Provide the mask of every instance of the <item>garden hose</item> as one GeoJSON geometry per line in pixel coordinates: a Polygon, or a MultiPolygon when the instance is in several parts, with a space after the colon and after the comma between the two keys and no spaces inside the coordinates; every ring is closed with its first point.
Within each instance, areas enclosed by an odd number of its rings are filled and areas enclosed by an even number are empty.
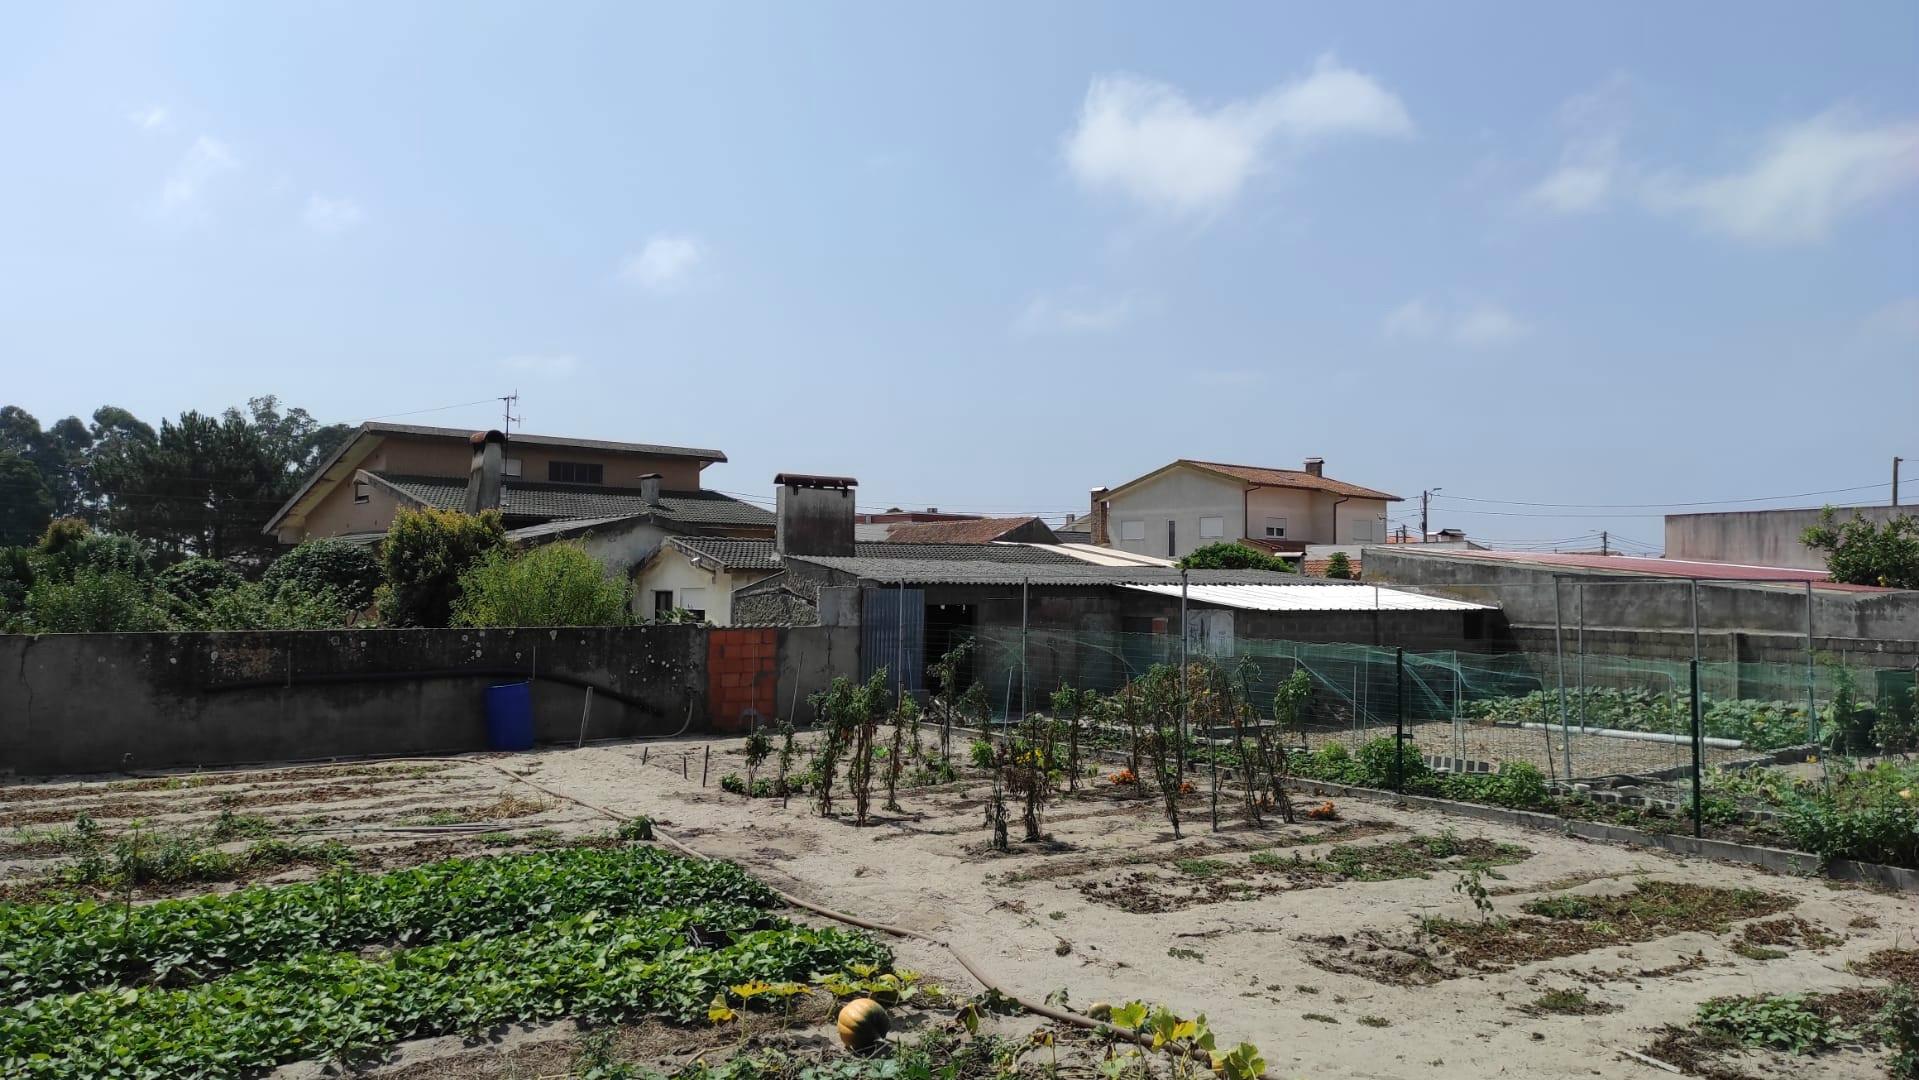
{"type": "MultiPolygon", "coordinates": [[[[842,912],[768,886],[769,890],[783,902],[840,923],[878,933],[925,942],[948,952],[984,989],[993,992],[1040,1017],[1153,1049],[1152,1037],[1083,1015],[1027,999],[1007,990],[949,941],[922,931],[880,923],[842,912]]],[[[575,805],[614,822],[632,821],[631,817],[576,797],[555,791],[492,760],[456,756],[450,759],[485,766],[548,797],[575,805]]],[[[655,825],[652,832],[660,841],[690,857],[704,861],[714,861],[713,857],[672,836],[655,825]]],[[[444,763],[448,757],[398,757],[381,759],[388,762],[444,763]]],[[[1207,1052],[1194,1048],[1186,1051],[1191,1058],[1212,1067],[1207,1052]]],[[[321,764],[292,766],[299,769],[316,769],[329,767],[321,764]]],[[[1271,1074],[1262,1072],[1257,1080],[1276,1080],[1271,1074]]]]}

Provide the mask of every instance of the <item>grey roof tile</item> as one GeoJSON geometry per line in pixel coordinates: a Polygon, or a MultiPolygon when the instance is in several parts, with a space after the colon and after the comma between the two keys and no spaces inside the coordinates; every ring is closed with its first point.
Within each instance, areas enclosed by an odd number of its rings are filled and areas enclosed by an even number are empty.
{"type": "MultiPolygon", "coordinates": [[[[658,507],[646,503],[639,489],[508,480],[504,487],[502,511],[510,519],[613,518],[645,514],[688,525],[773,526],[775,519],[772,512],[716,491],[662,492],[658,507]]],[[[438,509],[458,509],[465,503],[465,480],[443,477],[377,474],[380,479],[418,502],[438,509]]]]}
{"type": "MultiPolygon", "coordinates": [[[[963,544],[855,542],[855,557],[890,561],[898,559],[972,561],[984,561],[1028,565],[1082,565],[1082,561],[1066,553],[1049,550],[1042,546],[1015,544],[963,544]]],[[[717,561],[731,569],[779,569],[782,565],[774,553],[774,542],[770,540],[736,539],[709,537],[682,537],[672,540],[677,545],[717,561]]]]}
{"type": "MultiPolygon", "coordinates": [[[[1072,565],[1032,565],[1000,560],[933,560],[913,558],[790,556],[787,561],[813,564],[853,576],[887,583],[944,584],[1083,586],[1131,584],[1177,584],[1182,579],[1179,569],[1145,566],[1099,566],[1074,560],[1072,565]]],[[[1294,574],[1252,570],[1192,570],[1188,580],[1195,584],[1311,584],[1326,581],[1294,574]]]]}

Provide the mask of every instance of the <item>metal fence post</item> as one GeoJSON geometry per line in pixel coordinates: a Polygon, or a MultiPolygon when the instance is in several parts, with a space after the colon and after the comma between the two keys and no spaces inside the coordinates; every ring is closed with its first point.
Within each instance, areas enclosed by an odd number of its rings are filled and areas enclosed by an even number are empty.
{"type": "Polygon", "coordinates": [[[1394,774],[1395,792],[1404,795],[1404,750],[1406,710],[1405,704],[1404,647],[1395,647],[1396,692],[1395,697],[1395,739],[1394,774]]]}
{"type": "MultiPolygon", "coordinates": [[[[1556,672],[1558,688],[1559,717],[1561,721],[1562,751],[1565,778],[1569,784],[1573,774],[1570,750],[1570,741],[1563,644],[1562,585],[1559,575],[1553,576],[1554,601],[1556,672]]],[[[1550,759],[1550,738],[1548,734],[1547,746],[1550,759]]]]}
{"type": "Polygon", "coordinates": [[[1818,743],[1819,729],[1815,698],[1816,686],[1814,624],[1814,601],[1812,580],[1808,579],[1805,583],[1806,643],[1806,671],[1808,742],[1818,743]]]}
{"type": "Polygon", "coordinates": [[[1696,656],[1689,663],[1692,763],[1692,803],[1693,835],[1698,838],[1703,835],[1702,811],[1703,731],[1699,678],[1699,661],[1696,656]]]}

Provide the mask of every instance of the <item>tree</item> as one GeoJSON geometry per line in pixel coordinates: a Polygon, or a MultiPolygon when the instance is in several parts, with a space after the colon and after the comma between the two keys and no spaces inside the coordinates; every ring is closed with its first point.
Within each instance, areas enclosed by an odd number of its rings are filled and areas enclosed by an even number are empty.
{"type": "Polygon", "coordinates": [[[304,541],[279,557],[268,567],[260,582],[270,594],[292,589],[311,595],[330,591],[351,610],[363,610],[370,604],[383,577],[380,561],[368,547],[332,538],[304,541]]]}
{"type": "Polygon", "coordinates": [[[1351,580],[1356,577],[1351,562],[1344,551],[1335,551],[1328,560],[1325,575],[1328,579],[1351,580]]]}
{"type": "Polygon", "coordinates": [[[1919,590],[1919,519],[1909,515],[1896,515],[1881,525],[1857,515],[1841,523],[1833,506],[1822,508],[1819,524],[1805,529],[1800,539],[1808,548],[1825,553],[1828,569],[1834,580],[1841,583],[1919,590]]]}
{"type": "Polygon", "coordinates": [[[177,563],[162,570],[156,577],[158,588],[182,606],[202,606],[213,594],[238,587],[245,583],[242,575],[227,564],[215,559],[193,558],[177,563]]]}
{"type": "Polygon", "coordinates": [[[275,540],[260,533],[264,522],[289,494],[293,483],[285,461],[253,425],[232,409],[219,419],[189,410],[176,421],[163,421],[155,441],[126,440],[93,461],[93,475],[108,503],[107,521],[116,530],[150,539],[167,552],[223,559],[239,554],[261,558],[273,551],[275,540]]]}
{"type": "Polygon", "coordinates": [[[94,439],[86,425],[75,416],[60,420],[50,430],[42,431],[37,419],[19,407],[10,405],[0,409],[0,453],[12,453],[27,461],[38,472],[53,503],[53,514],[72,515],[84,509],[86,490],[86,454],[94,439]]]}
{"type": "Polygon", "coordinates": [[[514,556],[497,547],[464,572],[460,580],[460,596],[453,606],[453,625],[484,627],[513,626],[582,626],[621,625],[629,622],[630,584],[612,574],[577,544],[553,543],[514,556]]]}
{"type": "Polygon", "coordinates": [[[172,628],[165,612],[153,601],[148,585],[128,573],[82,567],[70,578],[39,577],[27,594],[22,617],[23,628],[30,633],[118,633],[160,631],[172,628]]]}
{"type": "Polygon", "coordinates": [[[1179,566],[1186,569],[1248,569],[1293,572],[1295,568],[1287,561],[1235,542],[1218,542],[1197,548],[1179,561],[1179,566]]]}
{"type": "MultiPolygon", "coordinates": [[[[263,441],[274,456],[285,463],[286,469],[295,480],[303,480],[355,431],[353,425],[339,424],[320,425],[304,408],[292,408],[281,414],[279,401],[276,395],[264,395],[248,399],[247,408],[252,424],[260,433],[263,441]]],[[[239,415],[238,410],[228,410],[228,417],[239,415]]]]}
{"type": "Polygon", "coordinates": [[[428,510],[400,511],[393,521],[380,552],[384,581],[377,596],[381,619],[391,626],[448,626],[460,595],[461,576],[482,557],[505,544],[503,521],[497,510],[470,516],[457,511],[428,510]]]}
{"type": "Polygon", "coordinates": [[[18,452],[0,450],[0,545],[15,546],[30,543],[45,530],[55,511],[55,503],[38,468],[18,452]]]}

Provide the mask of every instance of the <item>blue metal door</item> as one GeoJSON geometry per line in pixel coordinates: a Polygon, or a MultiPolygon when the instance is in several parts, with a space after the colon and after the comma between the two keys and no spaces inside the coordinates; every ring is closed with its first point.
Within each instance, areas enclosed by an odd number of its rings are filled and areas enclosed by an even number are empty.
{"type": "Polygon", "coordinates": [[[922,689],[925,619],[924,591],[919,589],[866,588],[862,594],[861,676],[863,680],[882,669],[886,669],[888,690],[896,696],[903,687],[909,694],[922,689]]]}

